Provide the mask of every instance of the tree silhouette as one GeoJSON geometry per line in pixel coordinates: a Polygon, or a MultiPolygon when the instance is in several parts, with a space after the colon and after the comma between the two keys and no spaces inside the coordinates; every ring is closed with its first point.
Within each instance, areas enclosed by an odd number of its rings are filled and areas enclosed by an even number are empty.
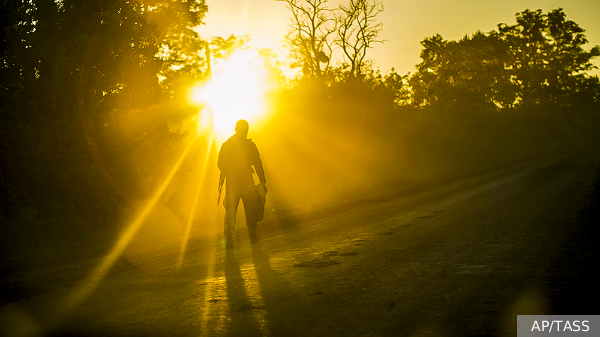
{"type": "Polygon", "coordinates": [[[302,66],[302,70],[305,75],[321,79],[323,78],[323,69],[321,64],[329,64],[332,52],[331,43],[330,38],[335,30],[335,22],[331,15],[331,11],[327,6],[327,0],[278,0],[285,2],[291,16],[290,30],[287,36],[287,41],[293,56],[296,60],[295,66],[302,66]]]}
{"type": "Polygon", "coordinates": [[[338,15],[336,15],[337,31],[337,38],[335,42],[342,50],[350,65],[349,71],[352,79],[356,79],[361,77],[368,48],[374,43],[383,41],[376,39],[382,29],[382,24],[377,21],[377,17],[383,10],[383,5],[376,1],[371,2],[367,0],[349,0],[348,3],[340,5],[338,15]]]}
{"type": "Polygon", "coordinates": [[[551,104],[561,107],[567,107],[575,102],[583,99],[590,102],[597,101],[593,87],[597,81],[593,81],[586,72],[593,68],[590,60],[600,54],[600,49],[597,45],[587,52],[581,46],[587,42],[583,30],[575,22],[566,20],[561,8],[546,15],[539,10],[534,12],[527,10],[517,15],[517,24],[512,26],[500,23],[498,31],[486,33],[478,32],[471,36],[466,36],[459,41],[446,41],[439,34],[424,40],[421,55],[422,62],[417,67],[417,72],[411,78],[410,82],[413,92],[413,103],[417,106],[433,106],[444,109],[512,108],[518,106],[532,106],[542,104],[551,104]]]}
{"type": "Polygon", "coordinates": [[[534,11],[526,10],[516,15],[517,24],[510,26],[503,24],[498,25],[500,38],[507,42],[513,58],[512,62],[507,67],[519,87],[518,98],[525,105],[544,103],[552,103],[562,105],[568,105],[569,97],[572,93],[577,92],[586,82],[586,72],[592,69],[591,59],[600,55],[600,47],[596,46],[589,51],[583,50],[583,45],[588,42],[584,34],[584,30],[574,22],[566,19],[565,12],[560,8],[545,14],[540,10],[534,11]]]}
{"type": "MultiPolygon", "coordinates": [[[[102,154],[102,150],[110,147],[106,141],[108,132],[116,115],[125,111],[145,108],[162,100],[162,91],[156,77],[162,63],[154,57],[167,27],[153,20],[169,9],[176,17],[178,26],[198,25],[206,10],[203,0],[189,1],[128,1],[120,0],[98,1],[1,1],[3,42],[0,56],[2,60],[0,86],[0,97],[4,103],[0,109],[0,161],[2,191],[8,191],[6,200],[13,200],[8,204],[2,204],[2,214],[19,217],[24,212],[40,217],[94,217],[98,221],[115,214],[117,201],[108,172],[115,167],[114,163],[124,159],[102,154]]],[[[117,148],[108,154],[118,154],[117,148]]]]}
{"type": "Polygon", "coordinates": [[[422,62],[417,65],[418,72],[411,77],[410,81],[413,91],[413,103],[417,106],[424,106],[431,105],[445,109],[454,108],[470,109],[475,108],[509,107],[514,100],[509,77],[505,70],[508,59],[506,46],[493,34],[489,35],[478,32],[472,36],[466,36],[459,41],[446,41],[439,34],[433,37],[425,39],[422,43],[424,47],[421,53],[422,62]]]}

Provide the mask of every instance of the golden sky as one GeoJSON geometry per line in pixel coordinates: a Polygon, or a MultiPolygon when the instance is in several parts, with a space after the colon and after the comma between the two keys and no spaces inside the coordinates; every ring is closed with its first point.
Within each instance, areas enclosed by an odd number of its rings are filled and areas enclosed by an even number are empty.
{"type": "MultiPolygon", "coordinates": [[[[515,14],[526,9],[534,10],[541,9],[546,13],[561,6],[569,19],[574,21],[586,30],[586,36],[590,42],[585,48],[589,50],[593,45],[600,45],[600,0],[500,0],[496,1],[482,0],[383,0],[384,12],[380,14],[380,21],[384,24],[381,36],[386,41],[373,47],[368,56],[375,60],[376,66],[384,73],[388,73],[393,66],[399,74],[414,72],[416,64],[420,62],[421,41],[425,38],[439,33],[446,39],[460,39],[466,34],[472,34],[478,30],[486,32],[495,29],[499,23],[515,24],[515,14]]],[[[206,24],[198,29],[202,37],[238,35],[251,35],[251,45],[263,48],[267,47],[276,50],[282,48],[282,39],[289,25],[287,9],[284,2],[272,0],[207,0],[209,11],[205,19],[206,24]]],[[[335,7],[341,0],[330,0],[331,7],[335,7]]],[[[600,66],[600,61],[596,59],[595,64],[600,66]]],[[[593,74],[599,74],[599,70],[594,70],[593,74]]]]}

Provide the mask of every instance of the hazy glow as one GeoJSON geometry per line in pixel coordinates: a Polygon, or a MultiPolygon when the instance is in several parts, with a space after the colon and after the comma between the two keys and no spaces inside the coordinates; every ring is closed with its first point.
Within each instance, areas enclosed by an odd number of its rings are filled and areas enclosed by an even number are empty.
{"type": "Polygon", "coordinates": [[[158,202],[165,191],[193,145],[192,141],[185,149],[176,163],[168,175],[155,193],[135,219],[129,224],[115,245],[111,250],[88,276],[70,295],[67,299],[63,310],[68,313],[89,296],[95,289],[105,276],[108,271],[123,253],[133,238],[158,202]]]}
{"type": "Polygon", "coordinates": [[[185,252],[190,235],[193,220],[195,219],[195,214],[198,208],[199,204],[200,196],[202,192],[202,188],[205,177],[208,169],[207,165],[209,162],[210,151],[212,147],[214,139],[215,138],[211,138],[206,149],[206,154],[204,158],[199,161],[199,167],[201,172],[197,184],[195,194],[190,212],[186,226],[184,236],[181,247],[177,267],[179,269],[182,265],[185,252]]]}
{"type": "Polygon", "coordinates": [[[263,117],[266,109],[265,94],[268,88],[267,75],[256,50],[238,50],[227,60],[213,66],[213,78],[204,85],[193,88],[191,93],[193,101],[200,104],[205,104],[205,108],[199,113],[198,123],[199,129],[206,127],[206,123],[211,122],[215,133],[220,140],[224,139],[233,133],[235,124],[240,119],[245,119],[252,125],[263,117]]]}

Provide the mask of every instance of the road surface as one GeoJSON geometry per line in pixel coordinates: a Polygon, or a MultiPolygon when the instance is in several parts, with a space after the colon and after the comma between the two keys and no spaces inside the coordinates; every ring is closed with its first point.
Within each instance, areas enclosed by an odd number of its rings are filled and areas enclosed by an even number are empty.
{"type": "Polygon", "coordinates": [[[91,287],[73,302],[73,295],[100,261],[96,260],[24,271],[10,285],[16,296],[0,310],[1,329],[5,335],[38,336],[463,336],[483,335],[515,336],[517,314],[599,314],[597,286],[592,277],[597,266],[598,217],[593,210],[599,206],[599,155],[582,155],[545,158],[454,182],[419,193],[363,201],[310,213],[269,217],[262,224],[262,241],[251,246],[244,225],[238,227],[234,250],[226,250],[220,237],[192,235],[180,265],[180,245],[169,244],[141,253],[123,256],[91,287]]]}

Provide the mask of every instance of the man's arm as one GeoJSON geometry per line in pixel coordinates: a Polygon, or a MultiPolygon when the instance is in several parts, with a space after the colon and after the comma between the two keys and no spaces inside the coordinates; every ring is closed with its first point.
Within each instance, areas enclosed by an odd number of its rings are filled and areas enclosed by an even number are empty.
{"type": "Polygon", "coordinates": [[[266,184],[266,181],[265,174],[260,155],[256,146],[254,143],[252,143],[253,147],[253,157],[252,164],[254,167],[259,180],[261,184],[266,184]]]}
{"type": "Polygon", "coordinates": [[[224,143],[221,147],[221,148],[218,155],[217,165],[220,170],[223,171],[223,167],[224,157],[225,156],[224,153],[225,144],[224,143]]]}
{"type": "Polygon", "coordinates": [[[219,204],[219,200],[221,195],[223,185],[225,181],[225,177],[226,177],[224,170],[224,156],[225,158],[224,151],[225,145],[224,143],[219,152],[218,156],[217,165],[220,171],[219,182],[218,187],[219,197],[218,195],[217,205],[219,204]]]}

